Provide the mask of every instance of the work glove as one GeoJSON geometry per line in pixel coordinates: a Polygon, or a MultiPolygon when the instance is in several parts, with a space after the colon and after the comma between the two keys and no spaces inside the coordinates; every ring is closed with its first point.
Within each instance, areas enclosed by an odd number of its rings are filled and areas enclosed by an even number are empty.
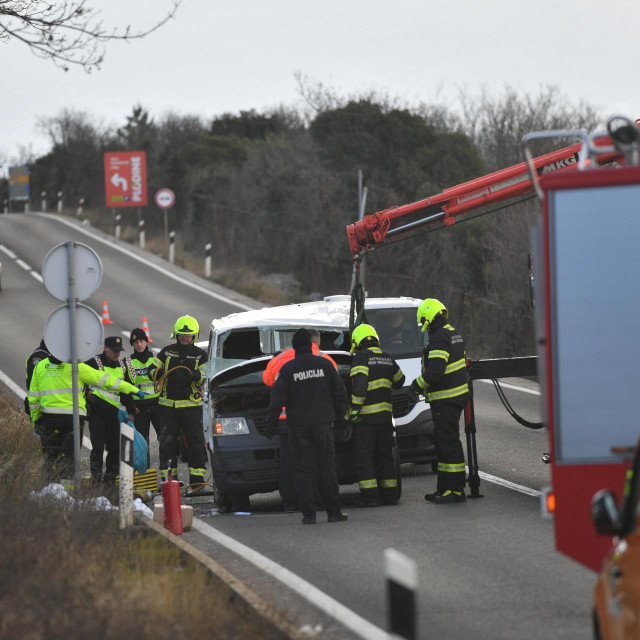
{"type": "Polygon", "coordinates": [[[192,382],[196,383],[199,382],[202,376],[201,372],[198,370],[197,370],[193,372],[191,378],[192,382]]]}
{"type": "Polygon", "coordinates": [[[136,395],[137,395],[138,399],[143,400],[144,400],[147,394],[144,391],[140,390],[139,390],[136,395]]]}
{"type": "Polygon", "coordinates": [[[269,423],[267,426],[264,436],[271,440],[275,434],[277,430],[277,423],[269,423]]]}
{"type": "Polygon", "coordinates": [[[416,379],[411,383],[410,387],[411,391],[417,396],[422,395],[424,395],[424,391],[419,385],[416,379]]]}
{"type": "Polygon", "coordinates": [[[353,425],[358,424],[361,420],[358,410],[354,409],[351,409],[349,417],[349,419],[353,425]]]}
{"type": "Polygon", "coordinates": [[[33,429],[35,434],[39,437],[41,437],[44,433],[44,428],[40,420],[37,420],[33,425],[33,429]]]}
{"type": "Polygon", "coordinates": [[[418,402],[419,398],[418,394],[414,390],[411,386],[406,388],[406,393],[409,403],[412,405],[418,402]]]}

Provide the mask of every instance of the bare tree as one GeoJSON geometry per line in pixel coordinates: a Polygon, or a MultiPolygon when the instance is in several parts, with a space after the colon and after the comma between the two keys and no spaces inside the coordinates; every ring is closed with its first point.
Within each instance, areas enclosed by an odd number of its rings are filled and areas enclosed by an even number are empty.
{"type": "Polygon", "coordinates": [[[65,0],[61,2],[50,0],[0,0],[0,41],[19,40],[28,46],[32,52],[40,57],[51,60],[63,70],[68,71],[71,65],[78,65],[88,72],[99,68],[104,58],[105,44],[109,41],[118,40],[129,41],[142,38],[157,30],[174,16],[182,0],[171,0],[171,7],[167,14],[150,28],[142,30],[133,30],[130,24],[121,29],[104,27],[99,11],[87,5],[86,0],[65,0]]]}

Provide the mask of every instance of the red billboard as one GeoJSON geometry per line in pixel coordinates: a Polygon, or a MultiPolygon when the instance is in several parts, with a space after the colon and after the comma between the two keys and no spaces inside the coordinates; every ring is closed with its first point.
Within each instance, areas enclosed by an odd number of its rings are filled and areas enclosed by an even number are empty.
{"type": "Polygon", "coordinates": [[[146,161],[146,151],[132,151],[130,152],[110,152],[104,154],[106,207],[122,207],[147,206],[146,161]]]}

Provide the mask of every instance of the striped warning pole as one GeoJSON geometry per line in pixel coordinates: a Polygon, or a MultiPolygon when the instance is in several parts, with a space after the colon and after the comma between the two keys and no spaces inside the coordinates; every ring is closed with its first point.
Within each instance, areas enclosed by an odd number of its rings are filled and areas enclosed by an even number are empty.
{"type": "Polygon", "coordinates": [[[120,422],[120,454],[119,477],[119,528],[122,529],[133,525],[133,474],[134,434],[134,428],[124,422],[120,422]]]}
{"type": "Polygon", "coordinates": [[[417,636],[416,629],[415,593],[417,589],[417,565],[412,559],[392,548],[387,548],[384,552],[384,569],[387,586],[388,616],[388,627],[392,637],[402,638],[408,640],[416,640],[417,636]]]}

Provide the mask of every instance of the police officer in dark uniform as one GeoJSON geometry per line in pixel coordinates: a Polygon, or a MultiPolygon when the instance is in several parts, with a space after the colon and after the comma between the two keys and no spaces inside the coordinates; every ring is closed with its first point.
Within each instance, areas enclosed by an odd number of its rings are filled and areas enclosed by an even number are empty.
{"type": "Polygon", "coordinates": [[[286,405],[291,453],[295,483],[303,514],[302,524],[315,524],[317,507],[315,500],[317,486],[319,488],[329,522],[340,522],[348,519],[340,509],[339,490],[335,467],[335,452],[332,428],[333,420],[342,421],[347,403],[347,394],[342,380],[331,362],[324,358],[313,354],[311,336],[305,329],[298,329],[291,340],[295,352],[295,358],[283,366],[272,390],[268,418],[267,436],[271,437],[276,433],[278,420],[282,407],[286,405]]]}
{"type": "Polygon", "coordinates": [[[421,375],[411,383],[411,388],[415,393],[424,395],[431,406],[434,428],[434,436],[438,467],[437,492],[425,494],[425,500],[440,504],[463,503],[466,499],[464,488],[466,481],[464,454],[459,434],[459,422],[462,411],[469,399],[468,378],[466,368],[465,346],[462,336],[448,321],[448,311],[440,301],[435,299],[425,299],[418,308],[417,315],[418,326],[429,333],[429,342],[423,353],[421,375]]]}
{"type": "MultiPolygon", "coordinates": [[[[27,415],[31,417],[31,413],[28,398],[28,393],[31,383],[34,370],[38,363],[51,355],[45,343],[44,339],[42,339],[39,345],[28,357],[26,361],[26,383],[27,395],[24,400],[24,408],[27,415]]],[[[43,435],[42,419],[38,419],[33,425],[34,433],[40,437],[43,435]]]]}
{"type": "Polygon", "coordinates": [[[351,386],[351,402],[350,419],[354,427],[354,458],[360,493],[360,507],[377,507],[380,501],[385,505],[397,504],[397,489],[398,485],[393,454],[392,388],[402,388],[405,378],[403,372],[392,356],[380,349],[378,334],[371,325],[361,324],[353,331],[351,352],[356,351],[350,372],[351,386]]]}

